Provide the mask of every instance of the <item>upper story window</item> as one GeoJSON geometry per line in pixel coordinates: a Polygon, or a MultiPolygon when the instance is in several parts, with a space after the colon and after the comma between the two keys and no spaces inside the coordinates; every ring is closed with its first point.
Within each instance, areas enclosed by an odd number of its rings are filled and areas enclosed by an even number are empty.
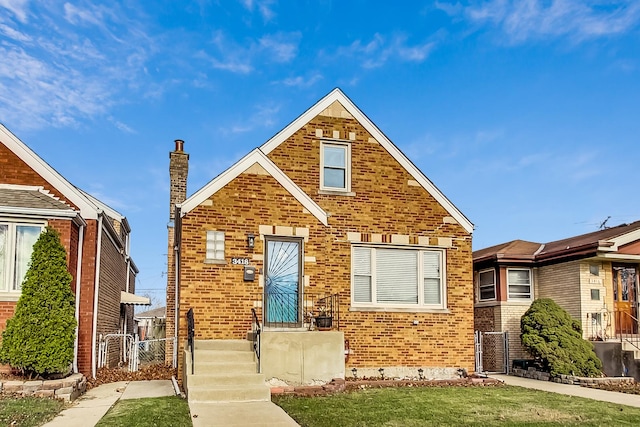
{"type": "Polygon", "coordinates": [[[478,295],[479,301],[496,300],[496,292],[495,269],[488,269],[486,270],[481,270],[478,275],[478,295]]]}
{"type": "Polygon", "coordinates": [[[43,229],[44,225],[40,224],[16,223],[0,222],[0,292],[20,292],[22,284],[28,268],[34,245],[43,229]]]}
{"type": "Polygon", "coordinates": [[[521,269],[513,268],[511,269],[507,269],[507,276],[508,298],[510,300],[529,300],[533,299],[533,293],[531,275],[531,269],[521,269]]]}
{"type": "Polygon", "coordinates": [[[207,231],[206,239],[206,261],[225,261],[225,233],[221,231],[207,231]]]}
{"type": "Polygon", "coordinates": [[[350,144],[347,143],[321,142],[321,167],[320,171],[321,189],[324,190],[349,192],[351,185],[351,165],[350,144]]]}
{"type": "Polygon", "coordinates": [[[390,248],[378,246],[353,246],[352,257],[352,304],[356,306],[394,308],[403,308],[412,307],[441,309],[446,307],[446,289],[444,265],[444,250],[429,250],[402,248],[390,248]]]}

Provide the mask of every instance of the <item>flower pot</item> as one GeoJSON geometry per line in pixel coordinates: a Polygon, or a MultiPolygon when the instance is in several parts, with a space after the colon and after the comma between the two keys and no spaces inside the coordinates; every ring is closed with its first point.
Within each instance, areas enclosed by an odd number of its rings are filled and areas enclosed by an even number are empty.
{"type": "Polygon", "coordinates": [[[319,316],[315,318],[316,329],[321,330],[330,330],[332,327],[332,317],[328,316],[319,316]]]}

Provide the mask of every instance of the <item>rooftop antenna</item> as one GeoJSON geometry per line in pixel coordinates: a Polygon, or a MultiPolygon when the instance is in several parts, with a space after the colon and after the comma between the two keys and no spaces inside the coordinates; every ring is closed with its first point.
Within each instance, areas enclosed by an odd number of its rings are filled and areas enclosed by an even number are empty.
{"type": "Polygon", "coordinates": [[[607,221],[612,217],[610,216],[609,216],[600,224],[599,229],[601,230],[609,228],[610,227],[606,226],[607,221]]]}

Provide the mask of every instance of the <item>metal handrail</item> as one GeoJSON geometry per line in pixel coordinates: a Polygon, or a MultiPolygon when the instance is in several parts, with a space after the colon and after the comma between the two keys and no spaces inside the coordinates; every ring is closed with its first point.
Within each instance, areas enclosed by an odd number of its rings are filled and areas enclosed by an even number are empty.
{"type": "Polygon", "coordinates": [[[253,346],[254,352],[256,356],[257,366],[257,372],[260,373],[261,369],[260,361],[261,339],[261,326],[255,308],[251,308],[252,316],[252,336],[253,346]]]}
{"type": "Polygon", "coordinates": [[[601,310],[601,312],[587,313],[587,335],[591,340],[600,341],[605,341],[614,338],[621,342],[625,341],[640,350],[640,320],[626,311],[616,310],[615,311],[601,310]]]}
{"type": "Polygon", "coordinates": [[[191,308],[186,312],[187,322],[187,340],[191,355],[191,364],[192,376],[194,373],[194,359],[195,361],[194,355],[195,351],[194,350],[194,341],[195,329],[193,308],[191,308]]]}

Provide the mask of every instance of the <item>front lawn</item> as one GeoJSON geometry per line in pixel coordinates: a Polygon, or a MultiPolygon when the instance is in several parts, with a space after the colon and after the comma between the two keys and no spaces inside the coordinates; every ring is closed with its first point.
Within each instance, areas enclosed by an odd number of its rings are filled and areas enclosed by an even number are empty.
{"type": "Polygon", "coordinates": [[[303,427],[366,426],[401,426],[406,427],[432,425],[462,425],[485,426],[498,424],[531,426],[556,425],[597,426],[609,425],[624,426],[640,426],[640,408],[637,408],[517,387],[505,386],[501,387],[416,387],[371,389],[319,397],[274,396],[273,401],[280,406],[303,427]]]}
{"type": "Polygon", "coordinates": [[[188,404],[186,400],[178,396],[165,397],[119,400],[98,423],[96,427],[186,427],[192,425],[188,404]]]}
{"type": "Polygon", "coordinates": [[[60,400],[30,397],[19,398],[5,397],[0,397],[0,425],[4,426],[27,427],[32,427],[40,426],[54,418],[64,407],[64,402],[60,400]]]}

